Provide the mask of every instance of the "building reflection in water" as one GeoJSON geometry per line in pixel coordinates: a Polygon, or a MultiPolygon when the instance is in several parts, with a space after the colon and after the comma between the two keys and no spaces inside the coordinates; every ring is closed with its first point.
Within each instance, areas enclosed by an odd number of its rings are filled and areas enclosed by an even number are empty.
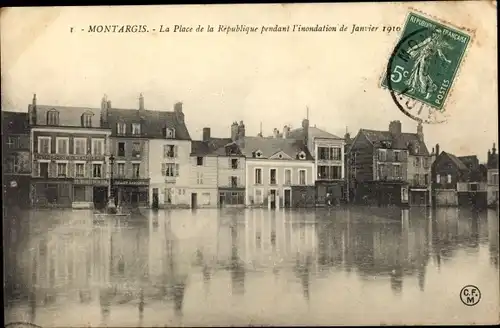
{"type": "Polygon", "coordinates": [[[93,226],[87,222],[75,223],[70,226],[61,226],[30,240],[22,259],[30,269],[21,270],[30,288],[26,293],[32,322],[37,322],[37,308],[49,305],[64,305],[71,301],[84,305],[95,301],[100,305],[102,325],[107,324],[112,316],[113,308],[125,304],[137,306],[138,319],[141,325],[148,303],[160,302],[180,318],[183,314],[188,277],[201,277],[208,298],[210,285],[214,279],[224,279],[224,272],[229,272],[232,296],[244,296],[252,291],[251,286],[257,277],[273,275],[277,286],[291,277],[307,301],[311,296],[316,279],[331,279],[336,272],[356,273],[364,283],[371,284],[376,280],[387,281],[387,286],[397,295],[414,285],[424,292],[426,285],[426,274],[429,266],[440,267],[460,250],[473,254],[478,252],[479,247],[488,245],[491,265],[498,269],[499,250],[498,211],[476,212],[455,208],[444,208],[430,212],[424,209],[387,210],[380,214],[367,209],[338,209],[334,210],[298,211],[281,210],[271,212],[265,209],[221,211],[192,212],[153,212],[137,222],[112,221],[93,226]]]}

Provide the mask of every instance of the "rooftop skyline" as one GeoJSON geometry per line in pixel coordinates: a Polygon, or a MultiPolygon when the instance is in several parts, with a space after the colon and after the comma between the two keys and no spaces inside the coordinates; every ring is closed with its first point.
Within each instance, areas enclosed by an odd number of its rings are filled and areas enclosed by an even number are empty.
{"type": "MultiPolygon", "coordinates": [[[[175,102],[182,101],[188,129],[193,139],[201,139],[203,127],[211,127],[213,137],[228,137],[232,121],[245,121],[247,136],[259,134],[261,122],[264,136],[272,135],[274,127],[282,131],[284,125],[299,128],[308,108],[310,125],[342,137],[347,129],[353,138],[360,129],[387,130],[390,120],[401,120],[403,132],[415,133],[417,123],[399,111],[388,92],[378,86],[390,53],[399,36],[395,33],[271,33],[259,34],[215,33],[117,34],[69,32],[69,27],[88,28],[88,24],[146,24],[151,27],[166,24],[203,25],[236,24],[259,25],[290,24],[315,24],[402,25],[408,9],[404,4],[366,4],[337,4],[334,9],[327,4],[310,7],[303,5],[266,5],[266,15],[262,14],[262,6],[179,6],[163,7],[25,8],[7,9],[2,16],[2,46],[2,61],[2,110],[26,111],[35,92],[40,104],[99,108],[102,96],[106,93],[115,108],[139,108],[139,93],[143,94],[146,109],[171,111],[175,102]],[[354,6],[358,15],[350,17],[354,6]]],[[[447,123],[424,126],[425,141],[430,149],[438,142],[441,149],[459,156],[477,154],[481,161],[485,161],[487,151],[497,139],[498,122],[497,67],[489,65],[496,59],[495,13],[483,9],[489,4],[478,2],[466,2],[458,8],[452,3],[419,3],[412,6],[430,14],[436,13],[443,19],[465,15],[471,26],[489,25],[475,31],[473,42],[482,46],[469,49],[446,106],[449,117],[447,123]],[[450,12],[450,17],[441,17],[445,12],[450,12]]]]}

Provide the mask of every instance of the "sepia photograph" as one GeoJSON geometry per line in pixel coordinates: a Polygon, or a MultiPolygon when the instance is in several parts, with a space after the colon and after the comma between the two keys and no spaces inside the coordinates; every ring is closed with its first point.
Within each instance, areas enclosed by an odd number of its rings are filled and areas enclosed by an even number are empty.
{"type": "Polygon", "coordinates": [[[477,325],[500,324],[497,13],[497,1],[424,1],[420,2],[168,5],[60,7],[7,7],[0,10],[4,317],[5,327],[159,327],[254,326],[477,325]]]}

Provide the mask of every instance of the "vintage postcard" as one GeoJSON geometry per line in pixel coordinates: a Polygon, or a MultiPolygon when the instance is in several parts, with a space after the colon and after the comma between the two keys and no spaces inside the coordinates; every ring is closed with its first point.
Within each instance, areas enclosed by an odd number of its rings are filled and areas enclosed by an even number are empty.
{"type": "Polygon", "coordinates": [[[426,2],[367,3],[196,5],[2,8],[0,13],[4,292],[5,327],[86,327],[427,325],[498,324],[500,315],[499,240],[497,1],[426,2]]]}

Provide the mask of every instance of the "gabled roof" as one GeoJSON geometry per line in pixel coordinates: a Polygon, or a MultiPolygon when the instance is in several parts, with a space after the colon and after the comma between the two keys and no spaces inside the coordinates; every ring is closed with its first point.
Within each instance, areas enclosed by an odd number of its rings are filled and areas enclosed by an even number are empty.
{"type": "Polygon", "coordinates": [[[126,128],[128,133],[131,128],[129,125],[132,123],[142,123],[142,127],[141,136],[153,139],[164,139],[164,129],[167,128],[175,129],[175,140],[191,140],[191,138],[185,123],[177,118],[175,112],[169,111],[160,111],[146,110],[140,111],[137,109],[130,109],[110,108],[108,111],[108,122],[113,135],[117,134],[117,123],[122,122],[127,124],[126,128]]]}
{"type": "MultiPolygon", "coordinates": [[[[59,122],[58,126],[65,127],[82,127],[82,123],[81,118],[83,113],[91,113],[92,128],[102,128],[100,123],[101,109],[99,108],[64,106],[36,105],[36,125],[39,126],[47,125],[47,112],[55,110],[59,113],[59,122]]],[[[29,105],[29,108],[32,109],[34,105],[29,105]]]]}
{"type": "Polygon", "coordinates": [[[374,146],[376,148],[382,148],[382,142],[387,141],[392,141],[392,149],[403,149],[407,150],[411,147],[418,145],[418,155],[428,156],[429,152],[424,142],[420,142],[417,133],[401,133],[397,135],[393,135],[388,131],[371,130],[367,129],[361,129],[360,132],[364,134],[367,138],[374,146]]]}
{"type": "Polygon", "coordinates": [[[298,140],[289,138],[273,138],[253,137],[249,136],[238,140],[236,142],[240,147],[242,154],[248,158],[252,158],[255,151],[260,150],[263,155],[259,158],[268,159],[273,155],[281,151],[293,159],[297,159],[298,154],[303,151],[306,156],[305,160],[313,160],[313,158],[302,140],[298,140]]]}
{"type": "Polygon", "coordinates": [[[25,134],[29,134],[29,121],[27,112],[19,112],[3,111],[3,109],[1,113],[2,127],[2,134],[14,133],[25,134]]]}
{"type": "MultiPolygon", "coordinates": [[[[308,136],[311,137],[321,138],[336,139],[344,139],[328,132],[313,126],[312,128],[311,125],[308,129],[308,136]]],[[[289,138],[293,138],[298,139],[302,138],[303,134],[304,128],[296,128],[298,129],[291,130],[289,133],[289,138]]]]}
{"type": "Polygon", "coordinates": [[[468,170],[468,168],[459,158],[452,154],[443,151],[442,154],[449,157],[452,162],[456,165],[459,170],[466,171],[468,170]]]}

